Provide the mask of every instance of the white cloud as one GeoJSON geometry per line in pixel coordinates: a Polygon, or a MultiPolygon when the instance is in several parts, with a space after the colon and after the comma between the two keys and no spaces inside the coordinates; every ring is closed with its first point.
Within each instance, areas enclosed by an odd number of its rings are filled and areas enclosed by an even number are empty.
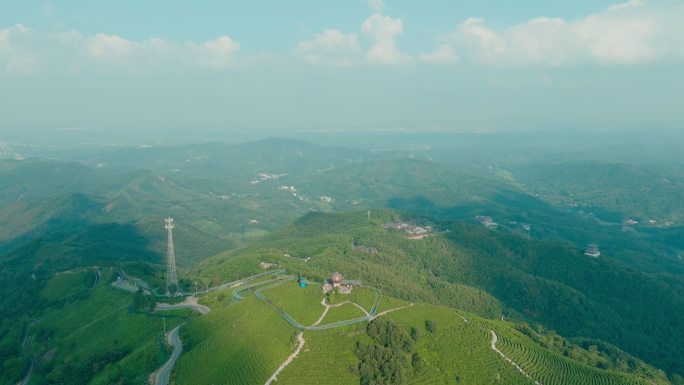
{"type": "Polygon", "coordinates": [[[646,4],[646,2],[642,0],[629,0],[629,1],[622,3],[615,4],[610,6],[607,10],[610,11],[638,7],[642,6],[646,4]]]}
{"type": "Polygon", "coordinates": [[[451,45],[447,44],[440,44],[434,52],[430,53],[422,54],[419,56],[421,60],[427,63],[436,64],[450,64],[458,62],[459,58],[454,49],[451,45]]]}
{"type": "Polygon", "coordinates": [[[305,59],[310,63],[315,64],[321,64],[333,66],[350,66],[358,62],[358,56],[360,49],[356,34],[345,34],[335,29],[326,29],[315,36],[313,40],[300,42],[299,45],[299,50],[305,55],[305,59]]]}
{"type": "Polygon", "coordinates": [[[345,67],[362,64],[383,65],[392,65],[403,64],[412,62],[412,58],[397,47],[396,40],[403,32],[403,24],[402,20],[379,14],[373,14],[363,22],[360,29],[362,36],[368,44],[362,44],[356,33],[347,34],[335,29],[326,29],[314,36],[313,40],[299,42],[298,49],[309,63],[345,67]]]}
{"type": "Polygon", "coordinates": [[[462,59],[492,66],[524,66],[528,65],[559,66],[591,63],[605,65],[625,65],[649,62],[667,57],[684,56],[684,25],[681,21],[684,16],[684,6],[657,7],[638,0],[634,0],[612,6],[605,10],[578,20],[568,21],[558,18],[536,18],[498,31],[486,26],[482,18],[468,18],[452,33],[446,36],[444,43],[451,47],[462,59]]]}
{"type": "Polygon", "coordinates": [[[169,70],[174,72],[191,69],[224,69],[234,67],[237,61],[236,55],[240,47],[240,43],[227,36],[221,36],[202,43],[190,42],[179,42],[157,38],[134,41],[117,35],[100,33],[93,36],[86,36],[77,31],[53,33],[43,33],[29,29],[20,24],[0,30],[0,66],[5,72],[29,74],[40,71],[77,72],[83,71],[102,72],[126,71],[139,73],[151,70],[169,70]]]}
{"type": "MultiPolygon", "coordinates": [[[[684,4],[661,3],[632,0],[609,7],[602,11],[574,20],[544,17],[535,18],[504,28],[492,28],[481,18],[469,17],[453,31],[438,38],[437,47],[412,56],[402,51],[397,43],[404,32],[404,20],[381,14],[387,8],[381,0],[361,0],[377,11],[361,23],[359,30],[349,33],[334,29],[325,29],[308,40],[299,43],[297,52],[307,63],[340,67],[360,65],[406,65],[414,62],[414,57],[422,63],[433,64],[473,63],[495,67],[518,66],[627,65],[684,58],[684,4]]],[[[136,40],[113,34],[85,35],[77,31],[45,33],[18,24],[0,29],[0,73],[29,74],[43,71],[70,72],[139,72],[163,70],[176,72],[194,70],[216,70],[264,64],[275,67],[289,58],[261,52],[249,57],[239,57],[240,44],[229,36],[219,36],[204,42],[179,41],[157,38],[136,40]]],[[[56,13],[56,9],[48,4],[45,8],[48,15],[56,13]]]]}
{"type": "Polygon", "coordinates": [[[116,35],[109,35],[100,33],[91,38],[86,40],[87,42],[88,50],[93,57],[98,58],[103,58],[120,57],[129,55],[136,49],[142,48],[141,44],[137,44],[133,42],[116,35]]]}
{"type": "Polygon", "coordinates": [[[372,10],[376,13],[381,13],[385,11],[386,10],[386,6],[383,0],[364,0],[365,4],[372,10]]]}
{"type": "Polygon", "coordinates": [[[17,24],[8,28],[0,29],[0,68],[6,72],[10,73],[27,74],[35,72],[38,66],[38,56],[33,52],[22,47],[22,43],[33,31],[21,24],[17,24]]]}
{"type": "Polygon", "coordinates": [[[234,64],[234,57],[240,47],[240,43],[232,39],[228,36],[223,35],[211,40],[210,40],[199,46],[194,47],[198,52],[200,63],[210,68],[220,69],[229,67],[234,64]]]}
{"type": "Polygon", "coordinates": [[[377,14],[374,14],[364,21],[361,27],[362,32],[373,40],[373,45],[366,54],[368,61],[373,64],[399,64],[411,61],[411,57],[398,49],[396,45],[396,38],[403,33],[403,20],[377,14]]]}

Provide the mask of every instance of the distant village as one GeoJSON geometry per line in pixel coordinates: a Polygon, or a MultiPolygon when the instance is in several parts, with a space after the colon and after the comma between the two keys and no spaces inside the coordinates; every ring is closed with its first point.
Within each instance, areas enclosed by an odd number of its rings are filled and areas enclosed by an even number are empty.
{"type": "MultiPolygon", "coordinates": [[[[671,227],[675,225],[674,221],[668,220],[659,220],[654,218],[650,218],[646,220],[642,221],[633,217],[626,217],[621,223],[623,231],[634,231],[634,227],[640,226],[657,227],[671,227]]],[[[620,225],[620,222],[609,222],[602,219],[598,217],[595,213],[591,212],[585,212],[584,210],[580,210],[576,213],[581,217],[595,220],[598,223],[604,225],[620,225]]]]}
{"type": "Polygon", "coordinates": [[[498,228],[498,223],[494,222],[492,218],[492,217],[479,215],[475,217],[476,220],[486,227],[490,229],[494,230],[498,228]]]}

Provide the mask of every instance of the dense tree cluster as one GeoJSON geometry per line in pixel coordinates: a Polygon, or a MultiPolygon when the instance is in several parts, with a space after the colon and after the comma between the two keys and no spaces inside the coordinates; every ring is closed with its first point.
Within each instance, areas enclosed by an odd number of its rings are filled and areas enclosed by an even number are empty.
{"type": "Polygon", "coordinates": [[[132,307],[133,311],[138,311],[136,312],[144,311],[153,311],[156,305],[154,300],[151,295],[148,295],[143,292],[142,288],[138,288],[138,290],[133,297],[132,303],[132,307]]]}
{"type": "Polygon", "coordinates": [[[101,352],[91,355],[85,360],[77,362],[68,362],[63,365],[57,366],[47,377],[47,384],[83,384],[88,383],[90,379],[101,371],[107,365],[118,361],[130,353],[131,349],[116,347],[108,351],[101,352]]]}
{"type": "MultiPolygon", "coordinates": [[[[357,344],[356,353],[359,359],[360,385],[401,385],[406,384],[410,376],[407,357],[411,352],[413,345],[413,341],[404,330],[400,328],[390,321],[377,320],[368,324],[367,333],[374,340],[374,344],[364,344],[360,342],[357,344]]],[[[422,362],[419,355],[415,352],[412,356],[412,365],[422,368],[422,362]]]]}

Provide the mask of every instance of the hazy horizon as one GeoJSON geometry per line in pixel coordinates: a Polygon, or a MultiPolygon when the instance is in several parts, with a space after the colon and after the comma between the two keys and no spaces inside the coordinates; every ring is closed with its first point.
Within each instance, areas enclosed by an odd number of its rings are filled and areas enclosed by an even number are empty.
{"type": "Polygon", "coordinates": [[[295,129],[349,130],[475,131],[681,129],[684,117],[680,104],[683,97],[684,32],[679,21],[684,15],[684,5],[675,1],[585,1],[562,4],[535,1],[455,4],[441,0],[425,7],[406,0],[371,0],[346,2],[338,1],[323,5],[311,0],[288,5],[272,1],[190,4],[171,2],[93,4],[74,1],[9,1],[0,6],[0,133],[31,130],[144,131],[280,130],[282,136],[295,129]]]}

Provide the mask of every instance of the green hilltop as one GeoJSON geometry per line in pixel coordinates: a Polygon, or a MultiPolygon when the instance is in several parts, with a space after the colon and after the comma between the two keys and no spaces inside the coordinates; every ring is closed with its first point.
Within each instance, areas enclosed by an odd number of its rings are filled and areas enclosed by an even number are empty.
{"type": "Polygon", "coordinates": [[[220,277],[232,274],[243,276],[255,272],[259,262],[275,263],[288,270],[321,281],[329,272],[338,270],[404,300],[446,305],[492,318],[504,316],[550,327],[566,336],[594,338],[612,343],[661,367],[678,370],[683,345],[672,341],[680,338],[677,327],[684,312],[671,309],[682,309],[682,284],[664,277],[637,272],[610,260],[589,258],[569,243],[554,241],[530,241],[514,233],[488,230],[482,226],[463,222],[446,223],[436,227],[441,233],[422,240],[406,239],[403,233],[382,226],[392,220],[426,221],[420,218],[406,219],[400,212],[372,209],[369,221],[367,211],[341,214],[311,213],[291,225],[241,249],[206,260],[192,273],[203,277],[207,284],[218,283],[220,277]],[[378,248],[377,255],[352,248],[352,239],[355,245],[362,244],[378,248]],[[656,332],[648,326],[663,320],[671,320],[656,332]],[[623,296],[613,296],[613,292],[623,292],[623,296]]]}
{"type": "MultiPolygon", "coordinates": [[[[614,358],[597,351],[594,345],[588,350],[555,336],[540,335],[526,326],[508,322],[487,320],[472,314],[441,306],[399,300],[385,294],[373,301],[375,295],[371,288],[357,287],[349,298],[340,293],[330,302],[351,301],[365,312],[374,312],[377,318],[359,320],[359,313],[349,312],[341,306],[325,309],[321,301],[324,297],[317,283],[302,289],[292,280],[285,280],[276,285],[265,283],[263,290],[256,286],[239,301],[229,301],[230,294],[220,290],[202,298],[202,302],[212,309],[210,313],[189,322],[182,330],[185,351],[171,377],[176,384],[262,384],[273,374],[277,374],[277,384],[531,384],[536,382],[548,384],[668,384],[663,374],[632,358],[634,367],[608,370],[597,367],[614,365],[614,358]],[[568,354],[559,345],[573,353],[568,354]]],[[[630,357],[620,352],[621,357],[630,357]]]]}

